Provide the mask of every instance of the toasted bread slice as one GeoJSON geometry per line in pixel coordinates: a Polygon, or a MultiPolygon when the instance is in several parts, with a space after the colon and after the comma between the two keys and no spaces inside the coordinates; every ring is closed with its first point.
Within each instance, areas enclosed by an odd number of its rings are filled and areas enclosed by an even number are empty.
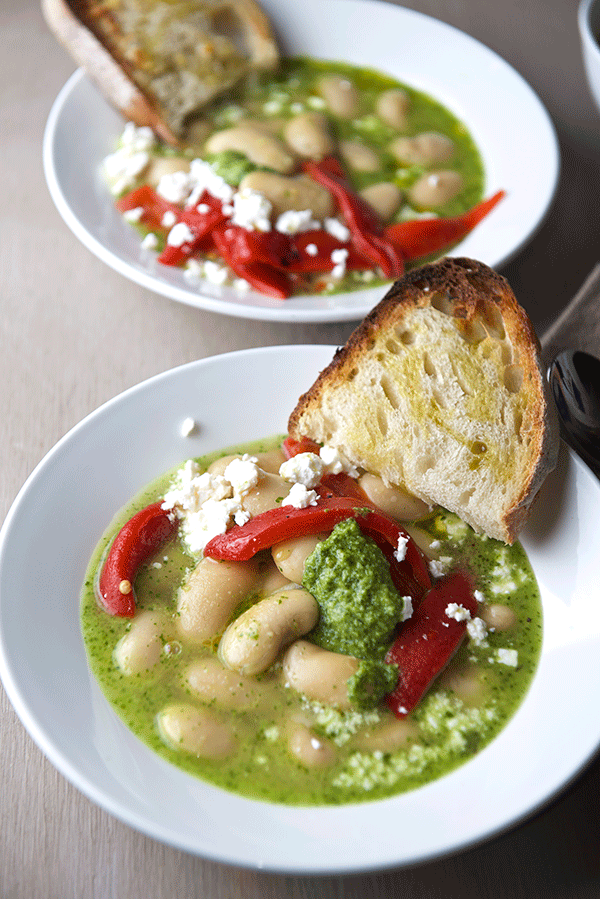
{"type": "Polygon", "coordinates": [[[337,447],[357,466],[382,477],[386,483],[404,486],[417,497],[455,512],[477,531],[511,544],[520,532],[537,491],[556,462],[558,443],[557,428],[540,365],[539,345],[530,320],[516,300],[506,280],[480,262],[462,258],[449,258],[413,271],[397,282],[365,319],[308,392],[301,397],[289,420],[289,434],[298,440],[302,436],[337,447]]]}
{"type": "Polygon", "coordinates": [[[254,0],[42,0],[42,7],[47,23],[60,41],[113,105],[129,120],[140,126],[149,126],[166,142],[178,146],[183,138],[187,120],[212,99],[231,87],[250,71],[274,67],[279,58],[278,48],[268,17],[254,0]]]}

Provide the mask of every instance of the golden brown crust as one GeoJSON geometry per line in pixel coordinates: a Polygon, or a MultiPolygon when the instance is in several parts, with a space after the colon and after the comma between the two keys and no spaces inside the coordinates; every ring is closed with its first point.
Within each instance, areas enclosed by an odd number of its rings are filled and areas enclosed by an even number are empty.
{"type": "Polygon", "coordinates": [[[503,538],[508,542],[513,542],[525,522],[531,505],[545,477],[554,466],[556,460],[557,438],[552,406],[547,397],[547,386],[540,366],[538,341],[529,318],[517,302],[507,281],[487,266],[473,260],[462,258],[446,258],[440,262],[415,269],[394,284],[390,290],[353,333],[344,347],[338,350],[329,366],[323,370],[311,388],[299,400],[289,419],[288,428],[291,437],[298,439],[303,436],[315,438],[315,433],[305,433],[308,414],[321,406],[325,393],[331,409],[336,388],[348,383],[375,344],[381,349],[383,334],[396,333],[411,310],[432,306],[453,316],[455,329],[469,342],[472,330],[484,322],[487,329],[509,339],[512,345],[518,348],[519,371],[528,392],[526,432],[524,436],[528,446],[527,471],[521,472],[521,486],[510,507],[504,511],[503,538]]]}
{"type": "MultiPolygon", "coordinates": [[[[128,120],[139,126],[150,126],[161,139],[174,146],[181,145],[182,128],[168,112],[164,100],[149,88],[146,77],[149,61],[124,27],[116,14],[117,5],[126,9],[129,1],[104,3],[99,0],[42,0],[42,9],[47,23],[59,41],[96,84],[107,99],[128,120]]],[[[249,69],[269,68],[276,64],[279,57],[277,44],[268,18],[259,5],[251,0],[198,0],[197,8],[229,12],[242,33],[246,46],[247,59],[240,62],[239,76],[232,72],[220,82],[218,76],[203,85],[198,108],[231,85],[249,69]]]]}

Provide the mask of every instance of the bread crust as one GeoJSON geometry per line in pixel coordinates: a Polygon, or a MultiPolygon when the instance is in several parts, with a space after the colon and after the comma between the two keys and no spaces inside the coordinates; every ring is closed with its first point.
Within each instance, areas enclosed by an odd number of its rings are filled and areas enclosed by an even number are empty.
{"type": "MultiPolygon", "coordinates": [[[[427,310],[432,307],[452,317],[458,353],[464,340],[468,343],[477,342],[478,330],[484,325],[488,334],[503,335],[503,344],[510,345],[518,359],[517,373],[527,391],[527,399],[524,426],[527,451],[519,463],[518,488],[495,524],[466,511],[457,501],[452,509],[477,529],[508,543],[513,543],[524,524],[535,497],[545,478],[556,464],[558,441],[554,410],[540,363],[540,346],[529,318],[518,303],[506,279],[482,263],[467,258],[447,258],[439,262],[412,271],[395,283],[385,297],[366,317],[307,392],[301,396],[289,419],[288,430],[293,438],[309,437],[321,442],[330,435],[318,424],[325,402],[329,411],[335,407],[337,390],[344,386],[347,394],[349,383],[376,351],[381,354],[385,336],[398,335],[403,323],[418,310],[427,310]]],[[[405,483],[406,487],[428,501],[450,506],[425,490],[420,483],[405,483]]],[[[390,477],[395,468],[391,465],[383,474],[385,480],[401,483],[403,479],[390,477]]],[[[360,414],[373,417],[374,409],[365,404],[360,414]]],[[[513,373],[508,364],[503,371],[505,379],[513,373]]],[[[366,458],[352,458],[355,464],[364,464],[366,458]]]]}
{"type": "MultiPolygon", "coordinates": [[[[135,51],[130,37],[122,29],[114,10],[114,4],[100,2],[96,0],[42,0],[42,10],[47,23],[59,41],[96,84],[108,101],[128,120],[139,126],[150,126],[163,141],[178,147],[182,142],[182,130],[168,113],[165,103],[143,84],[143,61],[135,51]]],[[[240,76],[204,84],[198,108],[231,85],[250,69],[263,69],[273,67],[279,59],[278,47],[268,17],[254,0],[198,0],[198,9],[230,10],[241,30],[247,45],[248,58],[240,68],[240,76]]],[[[127,8],[129,0],[121,0],[120,5],[127,8]]]]}

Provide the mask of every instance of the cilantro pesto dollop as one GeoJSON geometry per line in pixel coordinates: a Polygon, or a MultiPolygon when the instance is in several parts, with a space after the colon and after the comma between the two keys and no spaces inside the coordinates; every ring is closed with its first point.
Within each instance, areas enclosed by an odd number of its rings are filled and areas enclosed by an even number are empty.
{"type": "Polygon", "coordinates": [[[374,541],[364,535],[354,518],[338,523],[328,538],[319,543],[305,563],[303,585],[316,599],[320,609],[320,620],[310,635],[311,641],[330,651],[351,655],[361,659],[381,659],[393,638],[395,626],[404,618],[405,600],[394,587],[387,560],[374,541]]]}

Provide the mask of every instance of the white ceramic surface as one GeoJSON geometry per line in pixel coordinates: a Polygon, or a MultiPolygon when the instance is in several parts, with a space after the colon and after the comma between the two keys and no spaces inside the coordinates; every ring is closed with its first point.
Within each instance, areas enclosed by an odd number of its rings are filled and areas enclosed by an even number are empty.
{"type": "Polygon", "coordinates": [[[600,34],[600,2],[596,0],[581,0],[578,11],[578,23],[584,66],[590,90],[597,107],[600,111],[600,46],[597,39],[600,34]]]}
{"type": "MultiPolygon", "coordinates": [[[[519,74],[491,50],[465,34],[431,17],[377,0],[264,0],[263,5],[274,23],[285,54],[346,61],[383,70],[439,99],[467,125],[482,153],[486,172],[486,197],[503,187],[508,196],[453,252],[499,267],[522,248],[542,222],[553,198],[559,174],[559,150],[552,122],[536,95],[519,74]]],[[[231,316],[284,322],[327,322],[360,320],[385,293],[382,287],[333,296],[299,296],[282,302],[253,292],[239,296],[233,289],[206,284],[195,289],[185,279],[181,270],[158,265],[150,252],[141,250],[137,232],[120,218],[99,173],[102,160],[113,149],[124,122],[112,109],[79,71],[69,80],[57,98],[47,123],[44,142],[44,167],[48,186],[59,212],[77,237],[97,256],[126,277],[152,291],[195,307],[231,316]]]]}
{"type": "Polygon", "coordinates": [[[600,485],[582,463],[565,453],[546,486],[523,540],[541,587],[544,610],[544,646],[536,677],[518,713],[494,742],[462,768],[421,789],[381,802],[335,808],[294,808],[244,799],[194,779],[156,756],[130,733],[113,712],[89,674],[79,626],[79,594],[90,554],[113,514],[145,484],[184,459],[245,440],[282,432],[297,397],[332,357],[333,346],[291,346],[248,350],[195,362],[154,377],[108,402],[68,433],[36,468],[18,495],[0,532],[0,674],[8,695],[27,730],[55,767],[89,798],[126,823],[156,839],[210,859],[245,867],[291,873],[345,873],[408,865],[457,851],[504,830],[539,808],[580,771],[600,744],[600,718],[595,712],[600,691],[600,607],[598,585],[600,485]],[[199,426],[193,436],[182,437],[179,427],[191,415],[199,426]]]}

